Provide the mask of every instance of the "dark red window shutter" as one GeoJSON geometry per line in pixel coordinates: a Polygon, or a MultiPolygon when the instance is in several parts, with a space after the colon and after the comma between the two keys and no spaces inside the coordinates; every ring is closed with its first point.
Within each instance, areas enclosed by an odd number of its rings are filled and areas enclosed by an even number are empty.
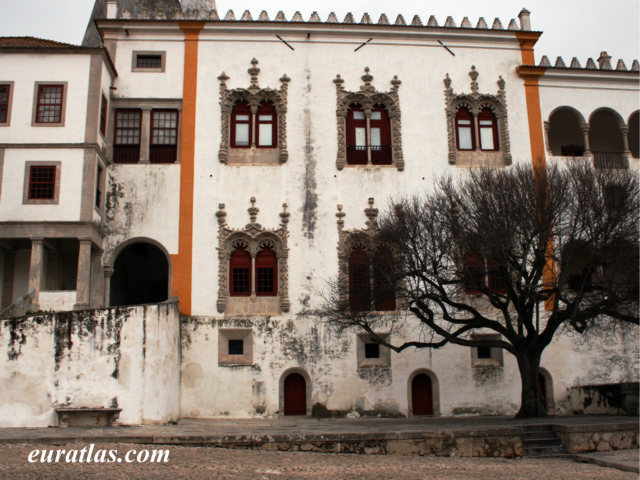
{"type": "Polygon", "coordinates": [[[11,84],[2,84],[0,87],[0,123],[8,123],[9,100],[10,94],[10,90],[11,84]]]}
{"type": "Polygon", "coordinates": [[[480,149],[486,151],[495,151],[499,150],[497,120],[493,112],[489,108],[485,108],[478,114],[478,130],[480,138],[480,149]],[[492,140],[493,146],[491,143],[483,145],[482,139],[483,135],[483,131],[488,132],[488,133],[492,140]]]}
{"type": "Polygon", "coordinates": [[[256,273],[257,277],[256,294],[259,296],[275,296],[278,292],[278,284],[277,280],[278,276],[277,255],[269,248],[264,248],[256,255],[256,273]]]}
{"type": "Polygon", "coordinates": [[[352,311],[369,311],[371,308],[371,279],[370,264],[368,256],[362,249],[356,248],[351,254],[349,264],[349,295],[350,307],[352,311]]]}
{"type": "Polygon", "coordinates": [[[372,112],[370,121],[371,155],[372,164],[377,165],[392,165],[391,132],[390,118],[385,106],[380,105],[376,105],[372,112]],[[376,137],[379,131],[379,143],[376,137]]]}
{"type": "Polygon", "coordinates": [[[107,136],[106,135],[107,116],[107,112],[108,102],[104,94],[102,94],[101,98],[100,117],[99,130],[103,137],[107,136]]]}
{"type": "Polygon", "coordinates": [[[458,150],[475,150],[475,128],[472,114],[467,108],[463,107],[457,111],[455,121],[456,143],[458,150]]]}
{"type": "Polygon", "coordinates": [[[497,262],[490,258],[487,261],[488,285],[488,288],[492,291],[496,293],[507,293],[507,282],[500,270],[497,262]]]}
{"type": "Polygon", "coordinates": [[[265,101],[260,104],[257,114],[257,121],[256,136],[257,134],[256,146],[260,148],[273,148],[277,147],[277,115],[276,110],[272,102],[265,101]],[[268,130],[270,126],[271,133],[270,137],[264,138],[261,132],[262,126],[268,127],[265,129],[268,130]]]}
{"type": "Polygon", "coordinates": [[[376,250],[373,267],[374,283],[374,307],[376,311],[390,311],[396,309],[396,300],[393,273],[393,258],[390,250],[385,247],[381,247],[376,250]]]}
{"type": "Polygon", "coordinates": [[[485,286],[485,270],[484,259],[478,252],[471,250],[464,255],[464,261],[463,270],[465,293],[479,293],[480,289],[485,286]]]}
{"type": "Polygon", "coordinates": [[[347,113],[346,126],[346,136],[347,164],[354,165],[366,165],[368,162],[367,148],[368,140],[366,132],[366,120],[364,111],[360,105],[355,104],[350,106],[347,113]],[[359,137],[361,141],[358,143],[356,131],[364,132],[359,137]]]}
{"type": "Polygon", "coordinates": [[[246,250],[238,248],[231,254],[229,271],[230,289],[231,296],[250,296],[251,292],[252,275],[251,274],[251,256],[246,250]]]}
{"type": "Polygon", "coordinates": [[[151,132],[149,156],[150,163],[175,163],[177,156],[178,118],[178,110],[153,110],[151,113],[151,132]]]}
{"type": "Polygon", "coordinates": [[[231,114],[230,139],[231,148],[250,148],[252,143],[253,134],[252,115],[247,102],[242,101],[238,101],[234,106],[231,114]],[[236,132],[239,124],[248,129],[248,140],[245,142],[238,138],[237,137],[236,132]]]}
{"type": "Polygon", "coordinates": [[[141,110],[137,109],[118,109],[115,113],[114,144],[113,151],[113,159],[114,163],[138,163],[140,155],[141,110]]]}

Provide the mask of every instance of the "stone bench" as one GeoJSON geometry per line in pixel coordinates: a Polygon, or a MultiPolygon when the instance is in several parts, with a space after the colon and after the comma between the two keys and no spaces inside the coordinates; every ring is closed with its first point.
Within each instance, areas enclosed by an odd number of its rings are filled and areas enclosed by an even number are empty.
{"type": "Polygon", "coordinates": [[[59,427],[110,427],[117,420],[122,409],[118,408],[96,407],[98,408],[84,407],[62,407],[54,409],[58,415],[59,427]]]}

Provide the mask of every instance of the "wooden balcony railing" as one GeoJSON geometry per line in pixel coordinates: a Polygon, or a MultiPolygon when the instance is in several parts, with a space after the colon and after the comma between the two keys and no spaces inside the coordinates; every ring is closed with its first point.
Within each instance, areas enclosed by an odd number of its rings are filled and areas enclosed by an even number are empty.
{"type": "Polygon", "coordinates": [[[114,145],[113,150],[113,162],[116,163],[127,164],[131,164],[138,163],[140,155],[140,149],[139,145],[114,145]]]}
{"type": "Polygon", "coordinates": [[[594,161],[594,167],[601,169],[629,169],[628,160],[623,152],[593,151],[594,161]]]}

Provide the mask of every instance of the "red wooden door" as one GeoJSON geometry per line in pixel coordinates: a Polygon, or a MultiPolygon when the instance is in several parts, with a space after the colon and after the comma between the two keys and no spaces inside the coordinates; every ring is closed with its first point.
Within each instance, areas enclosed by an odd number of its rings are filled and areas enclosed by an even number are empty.
{"type": "Polygon", "coordinates": [[[300,374],[292,373],[284,380],[284,415],[306,415],[306,383],[304,378],[300,374]]]}
{"type": "Polygon", "coordinates": [[[432,390],[431,379],[425,374],[418,374],[413,378],[411,390],[412,394],[412,399],[413,415],[433,415],[432,390]]]}

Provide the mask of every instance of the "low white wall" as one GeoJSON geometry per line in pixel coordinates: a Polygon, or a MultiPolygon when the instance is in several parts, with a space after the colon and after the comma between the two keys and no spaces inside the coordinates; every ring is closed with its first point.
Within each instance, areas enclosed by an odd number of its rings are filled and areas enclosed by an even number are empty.
{"type": "Polygon", "coordinates": [[[0,427],[31,427],[57,425],[55,408],[59,406],[88,407],[121,407],[120,424],[163,423],[178,418],[180,398],[179,391],[179,315],[177,302],[141,306],[74,312],[60,312],[53,314],[0,321],[0,427]]]}
{"type": "Polygon", "coordinates": [[[59,311],[68,311],[73,310],[76,300],[76,291],[41,291],[38,298],[38,302],[41,310],[46,311],[58,312],[59,311]]]}

